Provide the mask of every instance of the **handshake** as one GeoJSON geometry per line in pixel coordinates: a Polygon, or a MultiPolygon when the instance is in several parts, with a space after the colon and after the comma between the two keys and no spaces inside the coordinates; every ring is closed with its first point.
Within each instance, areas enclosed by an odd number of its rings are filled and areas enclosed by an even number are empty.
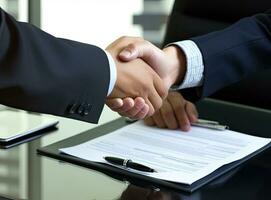
{"type": "Polygon", "coordinates": [[[186,63],[185,56],[181,50],[178,47],[172,46],[167,47],[162,50],[158,48],[149,42],[137,37],[121,37],[106,48],[106,51],[112,55],[116,65],[117,77],[115,85],[111,94],[107,97],[106,104],[113,110],[124,116],[134,119],[142,119],[153,115],[162,105],[163,101],[167,96],[169,88],[175,84],[180,84],[182,81],[186,72],[186,63]]]}

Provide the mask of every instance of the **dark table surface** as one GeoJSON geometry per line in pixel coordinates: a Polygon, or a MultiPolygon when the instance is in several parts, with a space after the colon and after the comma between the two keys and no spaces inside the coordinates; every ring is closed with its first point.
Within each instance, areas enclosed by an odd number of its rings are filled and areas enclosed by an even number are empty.
{"type": "MultiPolygon", "coordinates": [[[[72,200],[76,199],[83,200],[115,200],[119,199],[132,200],[177,200],[181,199],[202,200],[225,200],[223,199],[238,200],[242,199],[251,200],[266,200],[271,199],[271,172],[270,151],[267,151],[244,165],[219,178],[191,194],[183,192],[160,187],[139,181],[133,182],[124,181],[117,178],[113,175],[105,174],[97,171],[67,163],[61,162],[57,160],[38,155],[36,149],[61,140],[86,130],[91,127],[85,124],[83,128],[72,120],[61,119],[59,129],[53,131],[34,140],[8,149],[0,149],[0,196],[0,200],[5,199],[49,200],[72,200]],[[69,132],[69,134],[64,133],[69,132]]],[[[270,112],[260,111],[246,120],[252,120],[263,112],[263,118],[271,116],[270,112]]],[[[269,130],[265,132],[261,131],[259,135],[268,137],[269,130]]],[[[227,120],[224,115],[222,120],[227,120]]],[[[216,110],[219,109],[216,104],[216,110]]]]}

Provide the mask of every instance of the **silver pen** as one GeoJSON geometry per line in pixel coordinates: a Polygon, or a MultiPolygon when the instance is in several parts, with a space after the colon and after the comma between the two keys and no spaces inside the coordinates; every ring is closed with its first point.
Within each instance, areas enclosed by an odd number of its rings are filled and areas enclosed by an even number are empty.
{"type": "Polygon", "coordinates": [[[195,126],[207,128],[217,130],[221,130],[221,131],[229,129],[230,128],[226,125],[222,125],[218,123],[220,122],[208,120],[202,119],[198,119],[198,121],[194,123],[191,123],[192,126],[195,126]]]}
{"type": "MultiPolygon", "coordinates": [[[[194,126],[206,128],[217,130],[221,130],[221,131],[229,129],[230,128],[226,125],[222,125],[218,123],[220,122],[214,121],[203,119],[198,119],[198,121],[194,123],[191,123],[192,126],[194,126]]],[[[136,121],[138,120],[131,119],[127,117],[125,118],[126,122],[131,123],[136,121]]]]}

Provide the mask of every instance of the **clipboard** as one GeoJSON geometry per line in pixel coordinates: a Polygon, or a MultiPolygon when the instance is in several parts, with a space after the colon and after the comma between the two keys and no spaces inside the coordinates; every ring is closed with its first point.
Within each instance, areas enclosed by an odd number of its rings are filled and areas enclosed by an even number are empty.
{"type": "Polygon", "coordinates": [[[134,173],[107,165],[99,163],[89,161],[78,158],[64,154],[60,153],[59,149],[63,148],[77,145],[95,138],[104,135],[122,127],[128,124],[123,117],[116,120],[96,128],[56,143],[50,145],[37,150],[39,154],[63,161],[95,170],[99,171],[110,176],[122,177],[123,180],[127,180],[133,183],[138,181],[158,187],[163,187],[182,191],[191,193],[203,186],[211,182],[221,176],[226,174],[236,168],[239,167],[257,155],[258,155],[270,147],[271,143],[270,143],[257,151],[242,159],[229,164],[223,166],[212,173],[197,181],[191,185],[175,183],[157,179],[134,173]]]}

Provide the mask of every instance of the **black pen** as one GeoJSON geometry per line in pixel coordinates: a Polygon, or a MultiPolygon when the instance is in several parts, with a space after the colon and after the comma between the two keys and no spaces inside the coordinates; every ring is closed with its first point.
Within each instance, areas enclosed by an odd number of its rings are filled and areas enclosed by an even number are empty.
{"type": "Polygon", "coordinates": [[[114,157],[106,156],[108,157],[104,157],[105,160],[110,163],[115,165],[119,165],[125,167],[137,170],[145,172],[156,172],[155,170],[151,168],[141,164],[133,162],[133,161],[129,159],[125,159],[114,157]]]}

